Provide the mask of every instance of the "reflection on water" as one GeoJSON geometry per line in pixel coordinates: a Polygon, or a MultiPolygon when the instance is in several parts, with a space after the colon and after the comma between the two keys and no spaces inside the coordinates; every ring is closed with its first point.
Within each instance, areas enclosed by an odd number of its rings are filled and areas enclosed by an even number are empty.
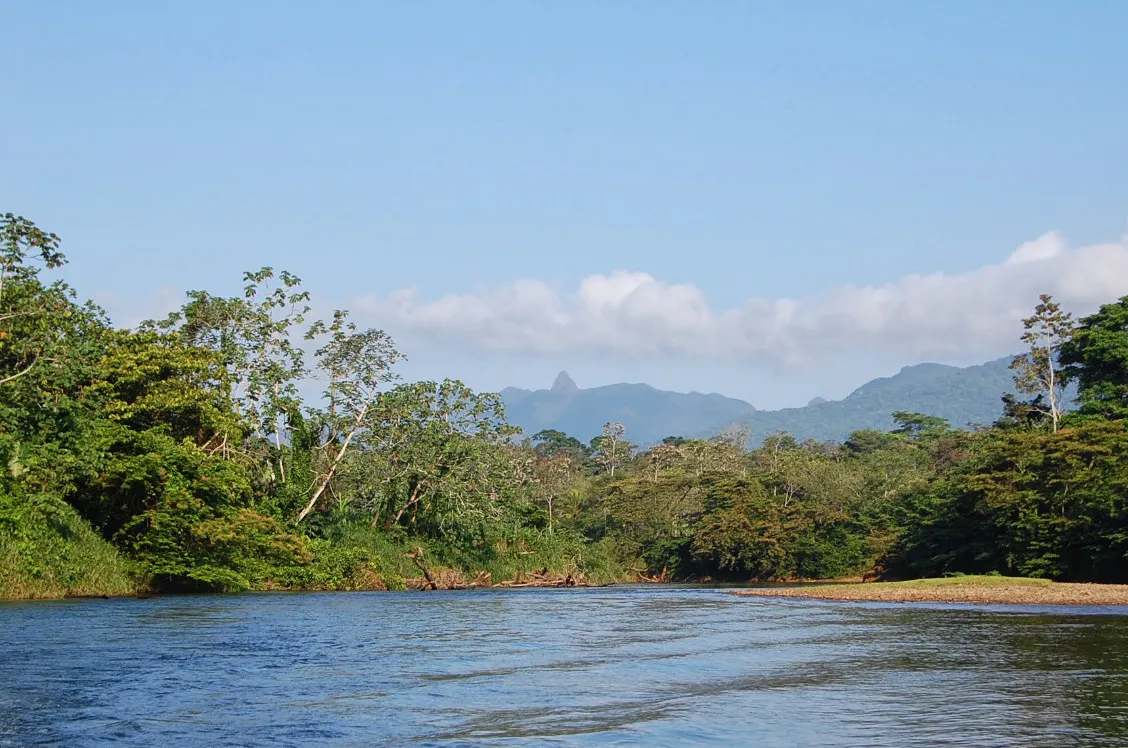
{"type": "Polygon", "coordinates": [[[523,738],[538,744],[624,743],[637,745],[715,743],[767,746],[882,746],[949,745],[1095,746],[1128,744],[1128,616],[1125,611],[988,609],[953,606],[858,604],[737,598],[717,590],[646,587],[587,590],[485,590],[444,593],[335,593],[0,604],[0,746],[38,743],[151,745],[172,744],[247,745],[494,744],[523,738]]]}

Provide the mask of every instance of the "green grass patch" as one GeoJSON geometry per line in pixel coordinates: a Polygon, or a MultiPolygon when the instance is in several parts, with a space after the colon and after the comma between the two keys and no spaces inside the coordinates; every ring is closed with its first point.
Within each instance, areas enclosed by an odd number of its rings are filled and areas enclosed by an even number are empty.
{"type": "Polygon", "coordinates": [[[122,556],[65,502],[49,495],[15,496],[0,493],[0,599],[50,599],[80,596],[122,596],[136,593],[142,585],[137,582],[131,564],[122,556]]]}
{"type": "MultiPolygon", "coordinates": [[[[364,566],[382,578],[390,589],[401,588],[404,580],[421,576],[420,568],[406,555],[418,548],[423,551],[423,561],[432,573],[455,572],[470,580],[482,572],[489,573],[494,583],[515,579],[520,575],[547,570],[551,574],[581,574],[590,582],[600,583],[622,581],[629,578],[629,571],[610,540],[590,544],[577,534],[561,531],[552,534],[542,530],[521,528],[501,534],[484,536],[476,542],[457,544],[434,538],[423,538],[375,530],[366,523],[350,523],[337,526],[328,539],[314,543],[313,569],[327,569],[325,579],[355,576],[348,567],[364,566]]],[[[336,586],[330,581],[329,588],[349,588],[336,586]]]]}
{"type": "Polygon", "coordinates": [[[957,585],[966,586],[1011,586],[1016,585],[1047,586],[1053,584],[1052,580],[1041,578],[1015,577],[996,575],[958,575],[949,577],[935,578],[928,578],[896,582],[876,583],[902,588],[906,587],[929,588],[957,585]]]}
{"type": "MultiPolygon", "coordinates": [[[[1052,585],[1052,580],[1041,578],[1015,577],[996,575],[955,575],[950,577],[932,578],[892,582],[882,582],[864,583],[866,588],[878,590],[883,589],[899,590],[910,589],[930,589],[957,586],[988,587],[1023,586],[1041,587],[1052,585]]],[[[841,585],[812,585],[819,587],[862,586],[862,583],[845,583],[841,585]]]]}

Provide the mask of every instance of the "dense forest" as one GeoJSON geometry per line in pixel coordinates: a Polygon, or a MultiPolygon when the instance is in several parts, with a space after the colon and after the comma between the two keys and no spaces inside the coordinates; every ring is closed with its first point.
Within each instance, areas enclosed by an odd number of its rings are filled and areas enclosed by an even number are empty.
{"type": "Polygon", "coordinates": [[[1076,321],[1044,295],[1026,322],[1026,353],[1013,361],[1017,397],[1004,397],[996,424],[970,432],[926,414],[896,413],[893,431],[858,430],[841,443],[804,441],[779,432],[752,448],[738,427],[706,440],[673,436],[645,451],[635,449],[620,424],[608,423],[590,442],[550,430],[525,438],[507,423],[498,395],[473,392],[458,381],[402,383],[394,370],[402,355],[385,332],[354,326],[345,310],[315,320],[298,277],[266,268],[246,274],[244,294],[230,298],[192,291],[178,312],[131,329],[116,329],[103,311],[51,274],[65,263],[58,237],[8,213],[0,225],[0,597],[29,597],[258,589],[379,589],[559,578],[597,582],[654,579],[764,580],[868,575],[900,578],[991,572],[1069,580],[1128,582],[1128,296],[1076,321]],[[1061,408],[1063,386],[1077,388],[1068,413],[1061,408]],[[314,383],[324,391],[316,403],[301,397],[314,383]]]}

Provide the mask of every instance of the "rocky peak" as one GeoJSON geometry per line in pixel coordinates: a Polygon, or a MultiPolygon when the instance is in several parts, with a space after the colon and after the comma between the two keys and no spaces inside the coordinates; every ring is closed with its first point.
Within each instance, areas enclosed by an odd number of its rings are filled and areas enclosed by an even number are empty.
{"type": "Polygon", "coordinates": [[[574,381],[566,371],[561,371],[556,378],[552,386],[551,391],[564,394],[571,394],[577,392],[579,388],[574,381]]]}

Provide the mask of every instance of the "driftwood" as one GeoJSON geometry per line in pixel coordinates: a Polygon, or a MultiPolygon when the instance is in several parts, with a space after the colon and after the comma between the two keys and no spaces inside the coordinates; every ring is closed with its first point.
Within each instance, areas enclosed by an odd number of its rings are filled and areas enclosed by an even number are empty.
{"type": "Polygon", "coordinates": [[[413,561],[423,574],[426,584],[421,588],[435,590],[439,589],[438,585],[430,571],[422,560],[423,553],[421,548],[417,547],[413,552],[404,555],[413,561]]]}
{"type": "Polygon", "coordinates": [[[422,560],[422,551],[418,548],[405,556],[413,561],[423,574],[423,578],[406,579],[405,583],[408,588],[422,590],[460,590],[482,588],[556,588],[601,587],[610,585],[587,582],[581,572],[569,573],[562,576],[549,573],[547,568],[537,572],[523,574],[518,572],[515,579],[494,583],[489,572],[481,571],[469,582],[456,570],[443,570],[436,574],[431,571],[422,560]]]}
{"type": "Polygon", "coordinates": [[[666,583],[670,581],[668,570],[665,566],[660,574],[655,576],[649,576],[645,574],[643,570],[631,567],[629,570],[635,573],[640,582],[653,583],[666,583]]]}
{"type": "Polygon", "coordinates": [[[586,580],[582,572],[570,572],[565,575],[550,574],[546,567],[540,571],[527,574],[517,573],[515,580],[507,580],[494,585],[495,587],[520,588],[534,587],[547,588],[604,587],[609,585],[605,583],[593,583],[586,580]]]}
{"type": "Polygon", "coordinates": [[[885,573],[885,568],[879,564],[863,573],[862,578],[862,582],[878,582],[883,580],[885,573]]]}
{"type": "Polygon", "coordinates": [[[549,576],[546,569],[543,573],[536,573],[526,576],[519,572],[514,580],[504,581],[495,586],[511,588],[538,587],[572,587],[581,586],[574,575],[570,573],[563,577],[555,576],[549,576]]]}

